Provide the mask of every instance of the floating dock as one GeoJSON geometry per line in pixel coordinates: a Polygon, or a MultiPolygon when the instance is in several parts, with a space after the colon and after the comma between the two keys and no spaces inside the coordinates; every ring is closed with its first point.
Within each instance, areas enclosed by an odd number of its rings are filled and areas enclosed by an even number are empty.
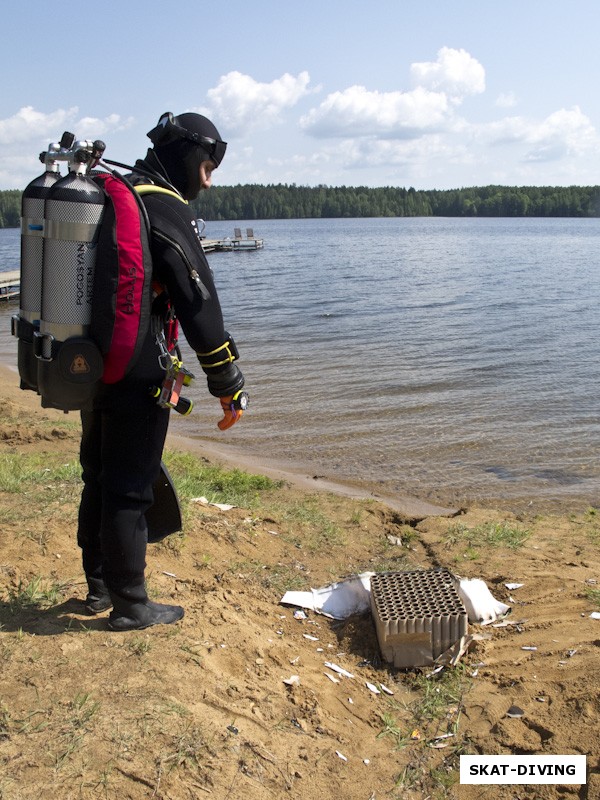
{"type": "Polygon", "coordinates": [[[20,270],[13,270],[6,272],[0,273],[0,300],[8,300],[19,297],[20,293],[20,270]]]}
{"type": "MultiPolygon", "coordinates": [[[[255,237],[252,228],[246,229],[246,237],[242,236],[241,229],[235,228],[233,237],[221,239],[201,239],[202,248],[204,252],[255,250],[263,248],[264,244],[263,239],[255,237]]],[[[13,270],[5,272],[0,272],[0,300],[10,300],[20,297],[20,270],[13,270]]]]}
{"type": "Polygon", "coordinates": [[[263,239],[255,237],[252,228],[246,228],[246,237],[242,236],[241,229],[235,228],[233,237],[227,237],[223,239],[201,239],[204,252],[228,251],[251,250],[261,249],[264,245],[263,239]]]}

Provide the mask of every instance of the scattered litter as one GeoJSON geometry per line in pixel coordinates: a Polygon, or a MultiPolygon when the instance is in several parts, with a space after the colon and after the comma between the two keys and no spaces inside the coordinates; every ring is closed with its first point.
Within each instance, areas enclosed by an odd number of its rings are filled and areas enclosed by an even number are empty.
{"type": "Polygon", "coordinates": [[[395,693],[383,684],[380,683],[379,685],[382,691],[387,694],[393,696],[394,694],[395,693]]]}
{"type": "Polygon", "coordinates": [[[345,756],[340,752],[336,750],[335,752],[338,757],[342,760],[346,762],[348,761],[347,757],[345,756]]]}
{"type": "Polygon", "coordinates": [[[510,626],[514,626],[518,628],[522,625],[528,621],[526,619],[520,620],[515,620],[505,619],[499,622],[491,623],[491,627],[496,628],[506,627],[510,626]]]}
{"type": "Polygon", "coordinates": [[[442,749],[448,747],[449,743],[445,741],[445,740],[454,736],[456,734],[450,733],[440,735],[434,738],[428,742],[428,746],[435,749],[442,749]]]}
{"type": "Polygon", "coordinates": [[[414,729],[411,734],[410,739],[411,737],[411,740],[417,741],[421,739],[421,733],[418,729],[414,729]]]}
{"type": "Polygon", "coordinates": [[[523,717],[525,712],[519,707],[515,705],[510,707],[506,713],[506,716],[513,718],[519,718],[523,717]]]}
{"type": "Polygon", "coordinates": [[[366,685],[369,690],[375,694],[381,694],[380,690],[373,684],[366,682],[366,685]]]}
{"type": "Polygon", "coordinates": [[[307,615],[304,611],[300,609],[296,609],[293,614],[294,618],[298,620],[300,620],[307,619],[307,615]]]}
{"type": "Polygon", "coordinates": [[[537,702],[544,703],[546,702],[546,698],[541,696],[534,697],[537,702]]]}
{"type": "Polygon", "coordinates": [[[278,536],[279,534],[279,532],[272,530],[267,530],[267,534],[268,533],[274,536],[278,536]]]}
{"type": "MultiPolygon", "coordinates": [[[[366,765],[368,765],[370,764],[370,760],[368,759],[363,759],[363,763],[366,765]]],[[[371,796],[374,797],[374,795],[371,796]]]]}
{"type": "Polygon", "coordinates": [[[434,676],[440,672],[445,668],[443,667],[445,666],[441,665],[437,667],[431,672],[426,675],[426,678],[430,678],[434,676]]]}
{"type": "Polygon", "coordinates": [[[169,572],[163,572],[162,574],[169,577],[176,578],[176,574],[169,572]]]}
{"type": "Polygon", "coordinates": [[[567,655],[570,659],[572,657],[578,652],[577,649],[571,649],[567,651],[567,655]]]}
{"type": "Polygon", "coordinates": [[[283,679],[283,683],[289,686],[301,685],[300,684],[300,677],[297,675],[293,675],[289,677],[291,678],[283,679]]]}
{"type": "Polygon", "coordinates": [[[460,659],[467,651],[472,642],[480,637],[473,635],[464,635],[450,647],[435,659],[435,663],[445,666],[453,666],[457,664],[460,659]]]}
{"type": "Polygon", "coordinates": [[[318,637],[313,636],[309,634],[303,634],[303,637],[311,641],[319,641],[318,637]]]}
{"type": "Polygon", "coordinates": [[[353,699],[349,697],[348,699],[348,703],[351,704],[353,704],[353,699]]]}
{"type": "Polygon", "coordinates": [[[300,660],[300,656],[296,656],[295,658],[290,660],[290,664],[293,665],[295,665],[300,660]]]}
{"type": "Polygon", "coordinates": [[[324,675],[330,679],[333,683],[339,684],[341,682],[337,678],[329,673],[325,672],[324,675]]]}
{"type": "Polygon", "coordinates": [[[236,507],[230,504],[226,504],[210,502],[206,497],[198,497],[196,498],[192,498],[190,502],[211,506],[215,507],[222,511],[228,511],[236,507]]]}
{"type": "Polygon", "coordinates": [[[327,586],[305,592],[295,591],[287,591],[279,602],[283,604],[298,606],[312,610],[335,619],[345,619],[353,614],[364,613],[370,609],[370,578],[375,573],[367,572],[327,586]]]}
{"type": "Polygon", "coordinates": [[[538,648],[535,646],[523,646],[522,645],[521,650],[526,651],[537,651],[538,648]]]}
{"type": "Polygon", "coordinates": [[[500,602],[493,597],[489,589],[483,580],[479,579],[460,579],[458,589],[459,595],[467,611],[469,622],[478,622],[482,624],[487,624],[500,618],[510,611],[510,606],[500,602]]]}
{"type": "Polygon", "coordinates": [[[505,587],[510,590],[515,590],[520,588],[525,585],[521,583],[507,583],[506,582],[505,587]]]}
{"type": "Polygon", "coordinates": [[[385,538],[392,544],[398,546],[402,546],[402,539],[398,537],[396,537],[392,535],[389,535],[385,538]]]}
{"type": "Polygon", "coordinates": [[[593,612],[590,614],[590,618],[598,620],[600,620],[600,612],[593,612]]]}
{"type": "Polygon", "coordinates": [[[228,725],[226,729],[235,735],[238,735],[239,733],[239,729],[233,725],[228,725]]]}
{"type": "Polygon", "coordinates": [[[337,673],[343,676],[350,678],[354,678],[353,674],[335,664],[330,662],[325,662],[325,666],[337,673]]]}

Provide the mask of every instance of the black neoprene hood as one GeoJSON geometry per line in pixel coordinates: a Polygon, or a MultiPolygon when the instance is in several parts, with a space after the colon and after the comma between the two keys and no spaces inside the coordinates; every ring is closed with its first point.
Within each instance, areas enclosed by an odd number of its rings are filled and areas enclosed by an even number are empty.
{"type": "Polygon", "coordinates": [[[196,199],[200,189],[199,167],[202,162],[211,159],[217,168],[224,157],[227,144],[223,142],[217,129],[209,119],[199,114],[190,112],[175,116],[168,111],[161,117],[156,127],[147,133],[154,146],[154,150],[174,187],[188,200],[196,199]]]}

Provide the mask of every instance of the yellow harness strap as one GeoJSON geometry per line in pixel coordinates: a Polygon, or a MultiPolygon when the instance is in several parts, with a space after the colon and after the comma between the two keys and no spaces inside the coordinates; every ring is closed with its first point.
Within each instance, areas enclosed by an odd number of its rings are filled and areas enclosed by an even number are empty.
{"type": "Polygon", "coordinates": [[[152,184],[141,184],[133,186],[139,195],[154,193],[160,193],[169,195],[174,197],[186,204],[189,203],[177,193],[169,189],[152,184]]]}

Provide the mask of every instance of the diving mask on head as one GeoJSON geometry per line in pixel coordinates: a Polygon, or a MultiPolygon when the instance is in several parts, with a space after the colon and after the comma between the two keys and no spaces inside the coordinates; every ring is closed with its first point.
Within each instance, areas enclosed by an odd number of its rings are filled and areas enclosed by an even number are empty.
{"type": "Polygon", "coordinates": [[[161,148],[178,140],[184,140],[202,149],[218,168],[225,154],[227,143],[222,141],[215,126],[206,117],[193,113],[186,113],[176,117],[170,112],[165,112],[160,118],[158,124],[147,134],[155,148],[161,148]]]}

